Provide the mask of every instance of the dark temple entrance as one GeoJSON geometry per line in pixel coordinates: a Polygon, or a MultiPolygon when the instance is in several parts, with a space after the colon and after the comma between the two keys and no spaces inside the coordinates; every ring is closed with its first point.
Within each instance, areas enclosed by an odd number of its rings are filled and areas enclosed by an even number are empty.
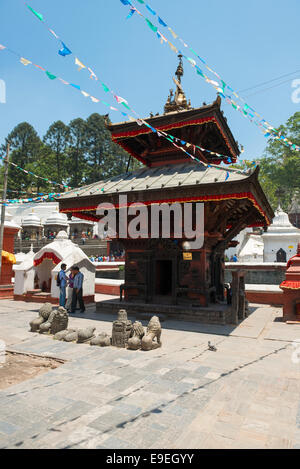
{"type": "Polygon", "coordinates": [[[155,267],[155,294],[157,295],[168,296],[172,295],[172,260],[157,260],[155,267]]]}

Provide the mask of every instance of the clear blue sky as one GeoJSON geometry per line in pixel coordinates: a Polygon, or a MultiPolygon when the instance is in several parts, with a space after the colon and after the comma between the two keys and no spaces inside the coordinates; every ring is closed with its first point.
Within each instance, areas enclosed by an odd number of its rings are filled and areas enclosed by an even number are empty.
{"type": "MultiPolygon", "coordinates": [[[[150,0],[149,5],[192,47],[236,90],[241,90],[300,68],[299,45],[299,28],[300,0],[252,0],[247,2],[238,0],[216,0],[212,1],[190,0],[150,0]]],[[[135,14],[130,20],[126,20],[128,9],[118,0],[87,0],[83,1],[59,0],[28,0],[29,4],[36,10],[42,13],[49,24],[82,62],[92,67],[103,80],[120,95],[127,99],[130,105],[144,118],[151,112],[161,112],[172,84],[172,77],[177,66],[177,57],[166,45],[162,46],[143,20],[135,14]]],[[[52,81],[33,67],[25,67],[13,56],[4,51],[0,51],[0,79],[5,80],[7,88],[7,104],[0,104],[0,143],[18,123],[25,121],[31,123],[42,137],[53,120],[62,120],[67,123],[75,117],[85,118],[94,112],[107,113],[107,108],[84,98],[80,93],[71,87],[62,85],[58,80],[52,81]]],[[[99,85],[91,81],[85,71],[78,72],[73,63],[75,55],[65,58],[58,56],[58,43],[25,6],[23,0],[0,0],[0,42],[17,51],[24,57],[29,59],[96,96],[106,100],[111,99],[99,85]]],[[[249,98],[248,102],[272,124],[278,126],[299,109],[299,105],[294,104],[291,99],[293,78],[300,78],[300,71],[285,84],[249,98]]],[[[245,158],[256,159],[261,156],[266,144],[265,138],[255,126],[224,102],[222,107],[235,137],[245,148],[245,158]]],[[[184,88],[194,107],[200,106],[204,101],[210,104],[215,98],[215,90],[196,75],[192,67],[185,62],[184,88]]],[[[119,113],[110,112],[111,119],[115,122],[124,120],[119,113]]],[[[143,6],[137,4],[142,12],[146,11],[143,6]]],[[[243,95],[256,93],[256,89],[243,95]]]]}

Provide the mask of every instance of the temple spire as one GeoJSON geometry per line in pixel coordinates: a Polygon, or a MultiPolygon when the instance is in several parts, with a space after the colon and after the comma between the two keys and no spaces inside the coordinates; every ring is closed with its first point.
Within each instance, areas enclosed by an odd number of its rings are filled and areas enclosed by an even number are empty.
{"type": "Polygon", "coordinates": [[[187,101],[186,97],[181,84],[181,79],[184,74],[183,63],[181,54],[178,55],[179,60],[179,64],[175,73],[176,78],[173,76],[173,81],[176,86],[175,96],[172,88],[171,90],[164,108],[164,113],[191,109],[191,103],[187,101]]]}

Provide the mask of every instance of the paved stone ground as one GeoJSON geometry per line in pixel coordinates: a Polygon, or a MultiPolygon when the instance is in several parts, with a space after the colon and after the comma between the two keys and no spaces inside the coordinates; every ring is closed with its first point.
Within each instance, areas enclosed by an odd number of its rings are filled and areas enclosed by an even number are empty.
{"type": "MultiPolygon", "coordinates": [[[[56,369],[8,388],[0,392],[0,448],[191,448],[300,448],[300,364],[293,363],[292,354],[295,350],[292,342],[300,337],[300,326],[284,324],[278,321],[281,313],[279,309],[252,304],[250,317],[236,328],[169,321],[163,323],[163,347],[152,352],[130,351],[114,348],[96,348],[85,345],[70,344],[53,341],[50,337],[28,332],[28,323],[37,313],[39,305],[2,300],[0,304],[0,339],[5,341],[9,350],[60,358],[66,360],[65,364],[56,369]],[[207,350],[208,339],[218,347],[216,353],[207,350]]],[[[72,318],[69,322],[76,327],[94,324],[98,331],[110,332],[112,317],[91,312],[72,318]]]]}

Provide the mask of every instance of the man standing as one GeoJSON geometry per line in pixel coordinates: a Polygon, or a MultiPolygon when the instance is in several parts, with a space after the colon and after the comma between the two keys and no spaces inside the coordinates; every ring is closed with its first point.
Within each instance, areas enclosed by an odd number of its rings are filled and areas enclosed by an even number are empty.
{"type": "Polygon", "coordinates": [[[84,276],[80,271],[78,266],[75,266],[71,269],[74,276],[73,289],[72,300],[71,313],[74,314],[76,309],[77,301],[79,302],[80,309],[80,313],[84,313],[85,311],[85,306],[83,300],[83,284],[84,276]]]}
{"type": "Polygon", "coordinates": [[[66,291],[67,281],[68,279],[66,273],[65,275],[66,266],[67,268],[66,264],[63,263],[61,266],[61,270],[58,275],[57,280],[57,285],[58,285],[60,289],[60,293],[59,304],[60,306],[65,307],[66,299],[66,291]]]}
{"type": "Polygon", "coordinates": [[[68,278],[68,284],[67,297],[66,308],[69,313],[71,310],[72,301],[74,282],[74,273],[71,267],[71,272],[68,278]]]}

